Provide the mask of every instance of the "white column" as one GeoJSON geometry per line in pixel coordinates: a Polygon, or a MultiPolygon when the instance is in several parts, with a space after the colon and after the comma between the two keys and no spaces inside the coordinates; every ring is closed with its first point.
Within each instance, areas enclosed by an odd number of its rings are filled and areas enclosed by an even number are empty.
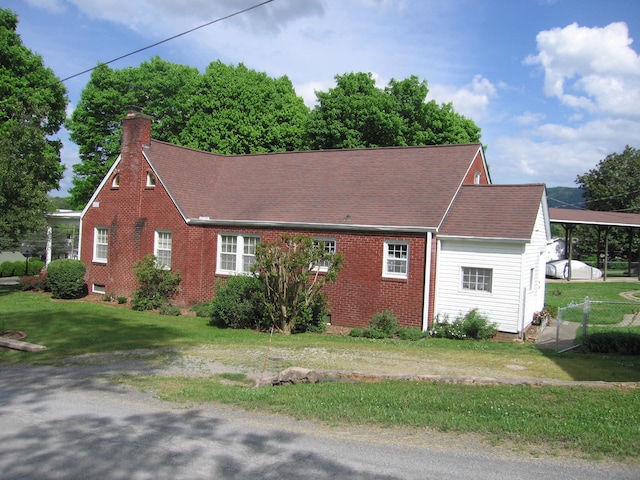
{"type": "Polygon", "coordinates": [[[45,268],[51,262],[52,258],[52,227],[48,222],[47,227],[46,249],[46,251],[45,268]]]}

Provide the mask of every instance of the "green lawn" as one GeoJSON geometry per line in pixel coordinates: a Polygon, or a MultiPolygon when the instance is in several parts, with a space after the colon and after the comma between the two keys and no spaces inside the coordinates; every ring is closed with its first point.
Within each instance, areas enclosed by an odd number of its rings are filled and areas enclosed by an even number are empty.
{"type": "MultiPolygon", "coordinates": [[[[584,457],[637,462],[640,454],[640,388],[613,388],[450,385],[423,382],[333,383],[273,388],[251,388],[242,383],[242,377],[214,376],[208,378],[122,377],[116,380],[154,391],[159,397],[176,402],[220,402],[334,424],[357,424],[410,428],[431,428],[443,431],[481,434],[490,442],[512,445],[536,455],[560,451],[584,457]]],[[[259,370],[269,341],[269,334],[211,328],[204,319],[189,316],[173,317],[133,311],[127,308],[82,301],[56,301],[46,295],[20,292],[0,286],[0,329],[26,331],[30,342],[45,344],[49,349],[38,353],[0,352],[0,364],[28,363],[56,363],[71,355],[139,349],[184,348],[192,354],[205,344],[208,358],[241,366],[250,361],[259,370]]],[[[504,370],[505,365],[524,368],[525,376],[563,379],[640,382],[640,358],[540,351],[530,344],[429,339],[419,342],[367,339],[314,334],[286,336],[274,335],[270,344],[271,355],[283,358],[282,366],[294,365],[318,369],[390,369],[402,365],[448,367],[451,374],[473,375],[477,372],[505,371],[513,377],[523,373],[518,370],[504,370]]],[[[576,298],[584,294],[571,284],[555,284],[547,290],[562,289],[554,300],[576,298]]],[[[604,283],[591,287],[591,291],[602,285],[606,295],[615,296],[620,285],[604,283]]]]}

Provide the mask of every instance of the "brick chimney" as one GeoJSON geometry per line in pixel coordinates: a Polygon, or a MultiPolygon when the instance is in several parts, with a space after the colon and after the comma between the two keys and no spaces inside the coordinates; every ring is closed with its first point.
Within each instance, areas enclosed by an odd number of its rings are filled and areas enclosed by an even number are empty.
{"type": "Polygon", "coordinates": [[[129,107],[128,112],[123,120],[122,138],[121,143],[121,152],[123,156],[127,153],[140,152],[143,145],[149,145],[151,138],[151,127],[152,119],[149,115],[142,114],[140,108],[136,107],[129,107]]]}

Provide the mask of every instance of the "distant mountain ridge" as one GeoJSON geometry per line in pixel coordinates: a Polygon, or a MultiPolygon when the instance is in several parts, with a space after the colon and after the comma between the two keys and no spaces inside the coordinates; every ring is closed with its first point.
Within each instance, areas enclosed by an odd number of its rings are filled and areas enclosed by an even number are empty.
{"type": "Polygon", "coordinates": [[[552,187],[547,189],[547,195],[548,207],[553,208],[582,209],[586,207],[585,201],[581,189],[569,187],[552,187]]]}

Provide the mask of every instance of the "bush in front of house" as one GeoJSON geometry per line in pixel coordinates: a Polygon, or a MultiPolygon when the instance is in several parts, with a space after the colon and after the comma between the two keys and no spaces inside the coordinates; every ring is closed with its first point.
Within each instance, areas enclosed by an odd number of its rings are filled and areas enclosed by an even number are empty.
{"type": "Polygon", "coordinates": [[[52,293],[52,298],[61,299],[72,299],[81,297],[85,292],[85,287],[84,278],[86,271],[86,266],[80,260],[68,259],[60,259],[50,262],[47,268],[47,281],[52,293]]]}
{"type": "Polygon", "coordinates": [[[588,334],[583,343],[587,350],[594,353],[616,354],[640,356],[640,334],[628,331],[605,331],[588,334]]]}
{"type": "Polygon", "coordinates": [[[38,259],[31,259],[28,261],[28,265],[26,275],[33,276],[37,276],[45,265],[44,262],[38,259]]]}
{"type": "Polygon", "coordinates": [[[447,317],[442,321],[436,321],[429,333],[431,337],[440,338],[463,339],[474,339],[479,340],[491,338],[497,334],[497,324],[490,322],[487,317],[483,315],[476,309],[472,309],[464,315],[460,315],[450,324],[447,317]]]}
{"type": "Polygon", "coordinates": [[[13,266],[13,270],[11,275],[9,276],[22,276],[27,274],[27,266],[26,261],[22,261],[18,260],[13,262],[12,261],[13,266]]]}
{"type": "Polygon", "coordinates": [[[323,292],[318,292],[311,300],[310,304],[302,308],[293,328],[292,333],[321,333],[327,330],[326,329],[328,320],[328,311],[329,307],[327,299],[323,292]]]}
{"type": "Polygon", "coordinates": [[[132,269],[135,275],[138,285],[138,289],[133,292],[132,309],[140,311],[165,308],[171,305],[171,300],[178,292],[181,279],[180,275],[157,265],[155,254],[148,254],[141,260],[135,263],[132,269]]]}
{"type": "Polygon", "coordinates": [[[0,277],[9,277],[13,275],[14,265],[13,267],[13,262],[9,261],[5,261],[0,264],[0,277]]]}
{"type": "Polygon", "coordinates": [[[264,287],[261,281],[253,276],[240,275],[229,277],[225,282],[217,285],[215,298],[198,309],[203,313],[209,312],[210,320],[209,324],[215,326],[223,326],[236,329],[257,329],[268,328],[269,322],[264,313],[260,295],[264,287]]]}

